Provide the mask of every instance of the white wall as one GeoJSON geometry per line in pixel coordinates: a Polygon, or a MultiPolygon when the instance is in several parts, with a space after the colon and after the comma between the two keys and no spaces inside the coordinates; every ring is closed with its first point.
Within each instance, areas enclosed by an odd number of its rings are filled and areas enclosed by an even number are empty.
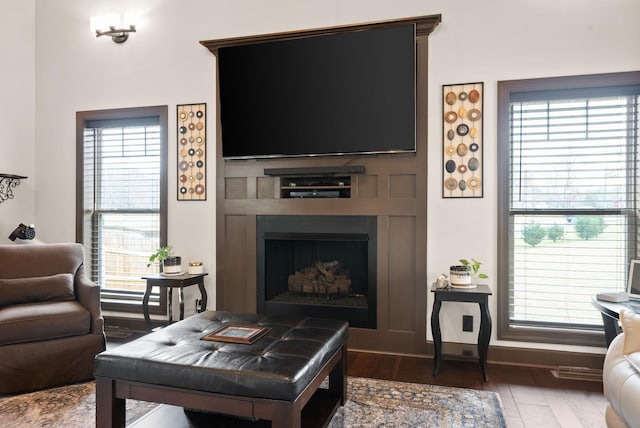
{"type": "MultiPolygon", "coordinates": [[[[214,83],[215,57],[197,42],[202,40],[366,22],[440,13],[443,21],[429,37],[429,121],[428,278],[433,279],[461,257],[473,257],[482,260],[489,276],[496,279],[496,170],[496,84],[497,80],[640,70],[640,3],[636,0],[534,0],[495,0],[490,2],[434,0],[373,1],[369,0],[244,0],[185,0],[178,2],[167,0],[92,1],[80,0],[36,0],[36,169],[38,174],[36,201],[38,236],[49,242],[74,240],[75,162],[75,111],[163,104],[169,105],[169,167],[169,241],[185,259],[203,259],[207,272],[215,273],[214,187],[209,187],[207,202],[176,202],[175,195],[175,106],[179,103],[207,102],[208,108],[209,144],[214,144],[214,83]],[[441,85],[484,81],[484,198],[471,200],[441,199],[441,85]],[[122,46],[103,38],[97,39],[89,31],[90,16],[113,11],[139,11],[142,15],[137,32],[122,46]]],[[[476,308],[444,303],[443,339],[473,343],[476,334],[458,332],[462,312],[479,315],[476,308]]],[[[498,342],[494,328],[493,344],[583,350],[575,347],[498,342]]],[[[213,275],[207,278],[207,288],[214,294],[213,275]]],[[[214,161],[210,157],[208,173],[212,183],[214,161]]],[[[491,301],[492,314],[496,319],[496,295],[491,301]]],[[[25,75],[30,77],[33,65],[27,61],[25,75]]],[[[14,131],[14,137],[22,137],[26,132],[14,131]]]]}
{"type": "Polygon", "coordinates": [[[0,173],[4,173],[27,176],[14,191],[14,199],[0,203],[0,244],[10,244],[8,236],[20,222],[27,224],[35,223],[35,193],[37,178],[35,172],[35,131],[36,127],[35,104],[35,0],[28,0],[17,2],[9,0],[0,0],[0,173]]]}

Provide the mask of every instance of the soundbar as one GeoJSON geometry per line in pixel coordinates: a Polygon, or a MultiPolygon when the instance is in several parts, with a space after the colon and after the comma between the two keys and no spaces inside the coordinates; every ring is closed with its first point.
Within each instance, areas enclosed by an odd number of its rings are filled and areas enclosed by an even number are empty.
{"type": "Polygon", "coordinates": [[[328,166],[322,167],[303,167],[281,168],[264,168],[264,174],[268,176],[296,176],[313,175],[317,176],[343,174],[360,174],[365,172],[365,168],[364,165],[354,165],[350,166],[342,166],[332,167],[328,166]]]}

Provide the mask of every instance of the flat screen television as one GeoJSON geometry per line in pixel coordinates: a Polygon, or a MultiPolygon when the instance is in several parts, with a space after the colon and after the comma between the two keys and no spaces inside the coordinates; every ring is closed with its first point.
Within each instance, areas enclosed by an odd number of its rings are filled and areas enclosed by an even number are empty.
{"type": "Polygon", "coordinates": [[[219,86],[222,150],[225,159],[402,152],[413,152],[416,147],[416,90],[415,27],[408,25],[342,32],[224,47],[217,54],[219,86]]]}

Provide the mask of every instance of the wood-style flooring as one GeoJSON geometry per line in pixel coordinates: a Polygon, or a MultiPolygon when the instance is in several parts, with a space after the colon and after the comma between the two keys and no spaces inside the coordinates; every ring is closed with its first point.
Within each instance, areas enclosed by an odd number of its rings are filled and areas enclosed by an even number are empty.
{"type": "MultiPolygon", "coordinates": [[[[484,383],[479,363],[474,360],[465,361],[443,360],[438,378],[433,376],[433,358],[424,358],[349,351],[347,372],[349,376],[374,378],[379,379],[495,391],[500,395],[504,414],[508,428],[534,427],[552,428],[556,427],[571,428],[606,428],[604,415],[607,403],[603,393],[602,383],[584,380],[558,379],[548,369],[492,364],[488,365],[488,381],[484,383]]],[[[106,346],[110,348],[129,341],[141,335],[134,335],[125,339],[109,339],[106,346]]]]}
{"type": "Polygon", "coordinates": [[[555,378],[549,369],[489,364],[488,369],[489,382],[483,382],[479,363],[472,361],[442,360],[439,377],[433,377],[433,359],[357,352],[350,351],[348,361],[348,375],[398,381],[495,391],[500,395],[508,428],[533,427],[556,427],[577,428],[606,427],[604,415],[607,403],[602,391],[602,382],[562,379],[555,378]]]}

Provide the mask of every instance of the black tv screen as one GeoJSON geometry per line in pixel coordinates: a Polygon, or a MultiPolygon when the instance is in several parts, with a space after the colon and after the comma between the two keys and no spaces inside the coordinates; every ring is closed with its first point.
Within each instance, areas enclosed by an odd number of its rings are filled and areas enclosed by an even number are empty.
{"type": "Polygon", "coordinates": [[[222,150],[224,158],[253,158],[341,154],[350,153],[382,153],[415,151],[415,31],[413,25],[402,26],[336,33],[219,48],[218,57],[222,150]]]}

